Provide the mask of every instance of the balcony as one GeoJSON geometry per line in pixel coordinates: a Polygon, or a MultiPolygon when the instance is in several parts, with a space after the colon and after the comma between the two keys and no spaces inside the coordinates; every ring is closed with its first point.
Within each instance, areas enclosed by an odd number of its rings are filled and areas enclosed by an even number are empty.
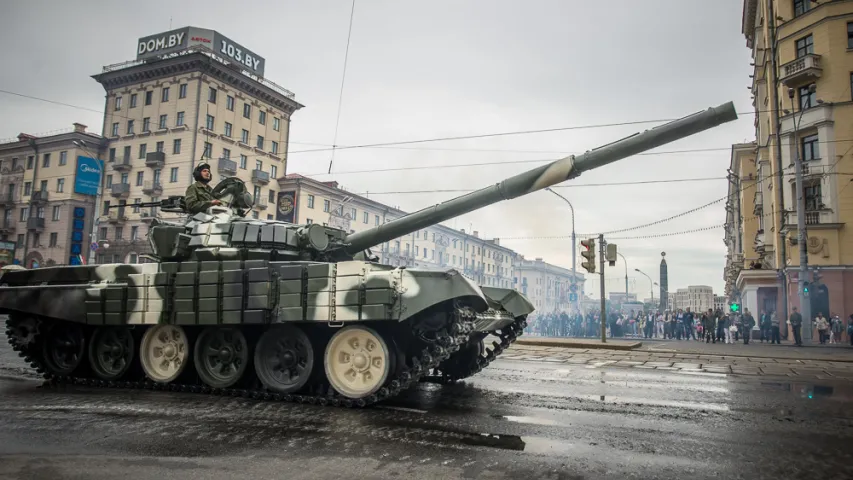
{"type": "Polygon", "coordinates": [[[8,191],[0,195],[0,207],[10,207],[15,205],[20,199],[19,195],[14,192],[8,191]]]}
{"type": "Polygon", "coordinates": [[[125,183],[117,183],[110,186],[112,196],[118,198],[127,198],[129,195],[130,185],[125,183]]]}
{"type": "Polygon", "coordinates": [[[108,222],[115,224],[119,224],[124,223],[127,219],[127,213],[126,208],[118,207],[120,208],[113,208],[108,211],[108,222]]]}
{"type": "Polygon", "coordinates": [[[47,203],[49,195],[47,190],[39,190],[33,192],[30,199],[30,204],[42,204],[47,203]]]}
{"type": "Polygon", "coordinates": [[[804,56],[782,65],[780,81],[788,87],[794,87],[809,83],[821,77],[822,71],[820,60],[820,55],[812,54],[808,54],[804,56]]]}
{"type": "Polygon", "coordinates": [[[16,220],[9,218],[0,221],[0,233],[7,234],[11,234],[15,233],[17,225],[16,220]]]}
{"type": "Polygon", "coordinates": [[[219,173],[224,173],[237,174],[237,163],[229,159],[224,158],[220,158],[218,161],[218,169],[219,173]]]}
{"type": "Polygon", "coordinates": [[[125,157],[121,159],[116,159],[112,164],[113,170],[121,172],[130,171],[132,168],[132,162],[130,157],[125,157]]]}
{"type": "Polygon", "coordinates": [[[257,198],[259,199],[255,199],[255,207],[256,207],[261,210],[266,210],[268,207],[268,203],[267,199],[263,198],[257,198]]]}
{"type": "Polygon", "coordinates": [[[163,167],[165,163],[165,152],[154,152],[148,153],[146,155],[145,163],[146,167],[158,169],[163,167]]]}
{"type": "Polygon", "coordinates": [[[45,225],[45,218],[32,217],[27,219],[27,230],[40,230],[44,229],[45,225]]]}
{"type": "Polygon", "coordinates": [[[163,190],[161,183],[158,181],[145,181],[143,187],[143,193],[147,195],[157,196],[161,195],[163,190]]]}
{"type": "MultiPolygon", "coordinates": [[[[824,209],[820,210],[806,210],[804,214],[805,225],[809,229],[840,229],[844,224],[834,222],[833,212],[829,209],[824,209]]],[[[782,231],[797,231],[797,211],[790,211],[785,213],[785,224],[782,228],[782,231]]]]}
{"type": "Polygon", "coordinates": [[[753,215],[760,215],[763,210],[763,192],[759,191],[756,191],[754,197],[754,206],[753,215]]]}
{"type": "Polygon", "coordinates": [[[252,171],[252,182],[258,184],[265,185],[269,183],[270,179],[269,173],[265,172],[261,170],[256,169],[252,171]]]}

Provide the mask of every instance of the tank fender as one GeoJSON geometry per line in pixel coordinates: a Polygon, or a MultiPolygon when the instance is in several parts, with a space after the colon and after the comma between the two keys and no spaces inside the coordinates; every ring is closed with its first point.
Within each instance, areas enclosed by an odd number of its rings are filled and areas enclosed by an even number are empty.
{"type": "Polygon", "coordinates": [[[489,287],[482,286],[481,289],[489,302],[491,308],[496,310],[503,309],[511,313],[515,317],[531,314],[535,309],[532,303],[520,293],[512,289],[489,287]]]}
{"type": "Polygon", "coordinates": [[[405,320],[434,305],[453,299],[463,299],[469,302],[472,308],[479,313],[488,309],[488,300],[478,285],[455,270],[435,270],[401,269],[401,284],[399,290],[400,320],[405,320]]]}

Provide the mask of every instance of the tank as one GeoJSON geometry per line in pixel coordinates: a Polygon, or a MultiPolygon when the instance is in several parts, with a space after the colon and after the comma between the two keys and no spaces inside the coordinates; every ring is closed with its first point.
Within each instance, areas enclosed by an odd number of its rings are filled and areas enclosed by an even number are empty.
{"type": "MultiPolygon", "coordinates": [[[[355,234],[316,224],[301,225],[244,218],[254,202],[241,180],[226,177],[212,191],[223,203],[176,223],[154,219],[148,233],[154,263],[65,266],[5,271],[0,278],[0,312],[8,315],[6,331],[10,345],[52,385],[66,384],[218,394],[359,408],[381,402],[422,381],[447,383],[469,377],[487,366],[520,335],[534,306],[518,291],[477,285],[454,269],[396,267],[378,263],[370,248],[471,211],[544,189],[591,170],[714,127],[737,118],[732,102],[639,133],[579,155],[566,157],[473,192],[355,234]]],[[[163,211],[182,212],[183,198],[171,197],[160,205],[163,211]]]]}

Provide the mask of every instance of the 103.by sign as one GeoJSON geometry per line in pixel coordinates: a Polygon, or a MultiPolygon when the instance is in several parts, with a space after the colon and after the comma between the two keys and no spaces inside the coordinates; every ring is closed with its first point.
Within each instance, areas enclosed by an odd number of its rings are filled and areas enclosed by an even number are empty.
{"type": "Polygon", "coordinates": [[[225,36],[213,30],[194,27],[186,27],[141,38],[138,40],[137,53],[137,60],[158,57],[181,51],[193,46],[204,46],[225,59],[239,64],[250,72],[262,77],[265,69],[265,59],[225,36]]]}

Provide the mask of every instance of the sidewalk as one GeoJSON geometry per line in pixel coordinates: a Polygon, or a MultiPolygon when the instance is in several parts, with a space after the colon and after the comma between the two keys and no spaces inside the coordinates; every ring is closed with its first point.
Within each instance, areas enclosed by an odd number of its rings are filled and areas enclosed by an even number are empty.
{"type": "Polygon", "coordinates": [[[848,344],[833,344],[821,345],[817,342],[799,347],[787,342],[777,345],[751,340],[749,345],[744,345],[742,341],[734,344],[716,343],[707,343],[690,340],[639,339],[625,338],[614,339],[608,338],[606,343],[602,344],[600,339],[563,337],[544,337],[523,335],[517,339],[514,345],[548,347],[552,351],[557,351],[556,348],[568,348],[574,353],[589,353],[593,351],[604,350],[645,352],[651,354],[662,353],[677,354],[682,358],[686,355],[694,357],[708,355],[730,357],[757,358],[766,358],[784,360],[808,360],[853,363],[853,347],[848,344]]]}

